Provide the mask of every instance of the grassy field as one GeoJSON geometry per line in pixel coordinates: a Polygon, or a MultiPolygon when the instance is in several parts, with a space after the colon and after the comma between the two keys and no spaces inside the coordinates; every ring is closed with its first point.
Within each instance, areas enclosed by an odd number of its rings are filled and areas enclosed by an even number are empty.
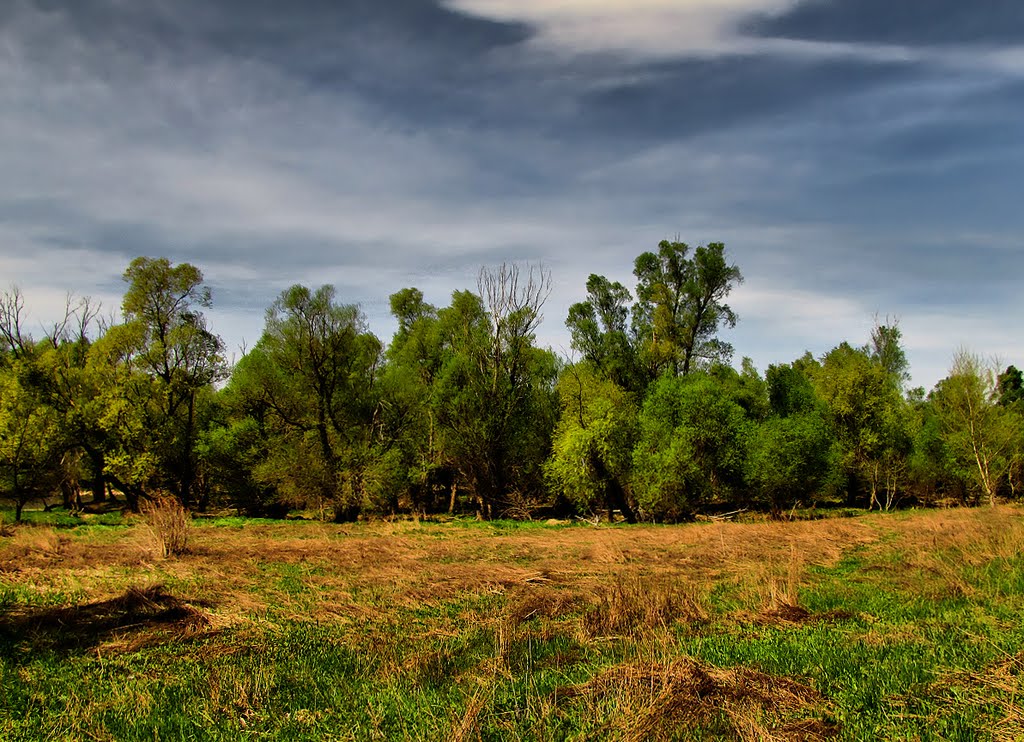
{"type": "Polygon", "coordinates": [[[783,523],[707,523],[679,526],[603,526],[531,523],[411,522],[341,525],[214,518],[193,523],[187,555],[165,559],[154,535],[142,520],[108,516],[29,515],[36,523],[6,529],[0,540],[0,740],[340,740],[953,739],[1024,739],[1024,509],[1007,506],[993,509],[924,511],[783,523]]]}

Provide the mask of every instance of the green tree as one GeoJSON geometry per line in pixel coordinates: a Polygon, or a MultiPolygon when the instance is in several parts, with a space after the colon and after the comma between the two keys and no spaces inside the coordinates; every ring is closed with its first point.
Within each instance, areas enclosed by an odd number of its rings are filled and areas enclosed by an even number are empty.
{"type": "Polygon", "coordinates": [[[620,510],[629,523],[636,520],[629,493],[633,451],[638,437],[638,410],[634,396],[609,379],[601,378],[586,363],[565,368],[559,377],[558,388],[562,413],[555,431],[551,457],[546,465],[546,472],[553,486],[583,511],[605,510],[610,523],[614,518],[614,510],[620,510]]]}
{"type": "Polygon", "coordinates": [[[633,487],[637,503],[647,517],[672,520],[689,517],[697,507],[715,501],[726,501],[741,486],[750,425],[742,408],[716,378],[696,372],[688,377],[663,376],[654,383],[643,405],[639,418],[639,440],[634,452],[633,487]]]}
{"type": "Polygon", "coordinates": [[[442,397],[436,393],[443,368],[452,351],[443,333],[437,308],[426,302],[420,289],[406,288],[390,296],[391,312],[398,322],[398,328],[387,350],[387,365],[382,378],[383,398],[388,399],[387,437],[395,442],[391,465],[399,470],[402,490],[407,494],[410,507],[425,513],[445,507],[452,513],[457,505],[457,483],[454,463],[446,452],[448,438],[440,428],[439,409],[442,397]]]}
{"type": "Polygon", "coordinates": [[[227,375],[221,338],[209,331],[201,309],[211,306],[211,294],[199,269],[187,263],[173,265],[165,258],[140,257],[132,261],[123,277],[128,286],[121,306],[125,322],[109,329],[105,336],[107,358],[118,361],[127,373],[118,383],[121,394],[120,402],[130,408],[137,419],[133,427],[149,439],[141,446],[157,463],[156,469],[165,486],[187,507],[195,500],[197,469],[196,448],[200,427],[202,393],[227,375]]]}
{"type": "Polygon", "coordinates": [[[710,243],[696,248],[692,258],[688,257],[689,246],[680,242],[661,241],[657,253],[645,252],[635,260],[634,273],[638,281],[636,294],[638,299],[633,311],[634,331],[638,338],[642,338],[650,365],[659,373],[666,368],[675,374],[686,375],[700,363],[728,362],[733,348],[717,336],[721,325],[733,327],[738,318],[725,301],[734,286],[743,280],[738,267],[727,262],[724,243],[710,243]]]}
{"type": "Polygon", "coordinates": [[[50,407],[57,417],[59,433],[67,459],[81,462],[72,473],[75,481],[64,482],[65,505],[70,505],[68,495],[77,490],[83,478],[88,485],[95,503],[106,500],[107,467],[106,454],[115,444],[112,433],[103,423],[113,381],[118,378],[94,350],[96,339],[104,328],[96,322],[100,307],[86,298],[75,301],[69,297],[63,317],[48,330],[45,341],[38,344],[33,361],[35,369],[32,379],[41,403],[50,407]]]}
{"type": "Polygon", "coordinates": [[[62,448],[57,417],[53,410],[41,402],[31,385],[25,383],[25,377],[31,373],[27,360],[22,358],[0,370],[0,491],[15,503],[15,519],[20,522],[24,506],[33,499],[43,500],[58,489],[61,475],[62,448]]]}
{"type": "Polygon", "coordinates": [[[258,467],[257,480],[276,488],[285,502],[294,505],[306,505],[311,496],[320,507],[332,507],[336,520],[352,519],[374,497],[365,475],[372,459],[377,405],[375,386],[383,351],[379,340],[367,330],[365,320],[357,306],[336,303],[334,287],[325,285],[314,291],[298,284],[284,291],[267,312],[265,329],[255,348],[240,361],[229,388],[249,414],[255,417],[267,437],[269,457],[258,467]]]}
{"type": "Polygon", "coordinates": [[[478,286],[480,293],[454,292],[451,305],[438,312],[438,330],[444,351],[442,364],[433,387],[432,401],[445,456],[476,505],[479,517],[486,519],[523,510],[544,491],[542,465],[547,458],[558,407],[554,386],[558,363],[552,352],[535,347],[535,334],[550,287],[550,275],[542,269],[531,269],[525,274],[514,266],[505,265],[493,270],[481,270],[478,286]]]}
{"type": "Polygon", "coordinates": [[[813,410],[785,416],[772,416],[760,424],[751,439],[748,463],[748,481],[761,503],[766,505],[774,516],[778,517],[787,508],[818,491],[830,464],[830,438],[824,418],[813,410]]]}
{"type": "Polygon", "coordinates": [[[997,380],[999,404],[1005,407],[1016,406],[1024,409],[1024,374],[1013,365],[1009,365],[997,380]]]}
{"type": "Polygon", "coordinates": [[[876,317],[867,351],[872,360],[883,369],[894,385],[901,390],[910,381],[909,366],[906,355],[901,343],[902,335],[898,322],[894,321],[888,324],[882,324],[876,317]]]}
{"type": "Polygon", "coordinates": [[[936,386],[930,398],[939,421],[943,439],[954,467],[971,485],[971,489],[994,504],[1001,487],[1009,485],[1008,477],[1021,443],[1021,420],[1012,411],[999,404],[998,380],[996,374],[982,363],[978,357],[965,351],[960,351],[956,355],[949,375],[936,386]]]}
{"type": "Polygon", "coordinates": [[[591,274],[587,282],[588,299],[570,306],[566,323],[571,335],[573,348],[582,354],[584,360],[601,375],[611,380],[620,387],[641,394],[651,379],[647,376],[639,361],[636,344],[629,330],[629,304],[631,296],[628,290],[618,282],[612,282],[603,276],[591,274]]]}
{"type": "MultiPolygon", "coordinates": [[[[812,412],[819,408],[822,402],[818,397],[810,378],[798,363],[788,364],[770,365],[766,373],[766,380],[770,410],[774,415],[782,417],[812,412]]],[[[820,365],[815,362],[813,368],[820,369],[820,365]]]]}
{"type": "Polygon", "coordinates": [[[758,502],[767,506],[776,517],[800,500],[812,495],[823,487],[832,462],[832,439],[825,417],[825,404],[816,394],[811,381],[803,370],[805,363],[770,365],[765,375],[769,413],[751,437],[747,473],[747,480],[758,502]]]}
{"type": "Polygon", "coordinates": [[[905,402],[892,374],[865,349],[856,349],[843,342],[825,356],[812,378],[817,393],[825,402],[829,420],[839,448],[842,468],[853,483],[849,491],[853,496],[858,483],[868,490],[868,505],[889,508],[895,503],[904,480],[912,444],[905,402]]]}

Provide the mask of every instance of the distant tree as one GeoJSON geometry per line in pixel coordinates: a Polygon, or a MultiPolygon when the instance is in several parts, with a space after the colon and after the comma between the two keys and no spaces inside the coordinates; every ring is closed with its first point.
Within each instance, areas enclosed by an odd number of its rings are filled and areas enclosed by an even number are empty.
{"type": "Polygon", "coordinates": [[[173,265],[165,258],[140,257],[132,261],[123,277],[128,286],[122,306],[125,323],[110,328],[104,337],[106,359],[118,364],[125,375],[117,384],[120,401],[135,419],[131,427],[147,440],[140,445],[148,458],[155,459],[155,470],[171,492],[187,507],[195,501],[197,469],[196,448],[200,427],[202,393],[227,375],[221,339],[209,330],[201,310],[211,305],[210,289],[204,285],[201,270],[187,263],[173,265]]]}
{"type": "Polygon", "coordinates": [[[572,347],[581,353],[584,361],[591,365],[598,373],[624,389],[642,393],[651,379],[643,370],[639,361],[635,339],[629,332],[629,304],[631,296],[628,290],[618,282],[611,282],[605,277],[592,274],[587,281],[588,299],[570,306],[566,323],[572,338],[572,347]]]}
{"type": "Polygon", "coordinates": [[[719,381],[703,373],[696,373],[686,377],[663,376],[653,384],[639,416],[639,440],[634,452],[633,471],[633,487],[637,502],[646,517],[674,520],[690,517],[696,508],[710,502],[727,500],[741,487],[750,425],[743,411],[719,381]]]}
{"type": "Polygon", "coordinates": [[[439,311],[438,320],[445,356],[434,387],[433,403],[446,457],[475,502],[479,517],[486,519],[528,508],[530,499],[544,490],[542,466],[550,451],[551,435],[557,415],[557,399],[553,389],[558,360],[548,351],[535,347],[535,335],[550,288],[550,275],[542,269],[531,269],[524,274],[516,266],[503,265],[495,270],[481,270],[478,286],[480,293],[454,292],[451,305],[439,311]]]}
{"type": "Polygon", "coordinates": [[[748,466],[748,481],[761,505],[766,505],[773,515],[780,516],[782,511],[819,490],[830,463],[830,448],[831,440],[826,423],[820,413],[809,411],[785,416],[772,416],[760,424],[751,438],[748,466]]]}
{"type": "Polygon", "coordinates": [[[932,392],[931,399],[952,464],[972,484],[972,488],[993,505],[1001,487],[1009,484],[1007,479],[1021,444],[1021,419],[999,403],[999,391],[996,373],[984,365],[978,357],[965,351],[960,351],[955,355],[950,373],[932,392]]]}
{"type": "Polygon", "coordinates": [[[751,436],[747,473],[747,480],[756,501],[766,506],[776,517],[789,507],[821,490],[831,467],[833,438],[825,418],[826,405],[817,395],[811,382],[799,363],[768,366],[766,382],[769,413],[751,436]]]}
{"type": "Polygon", "coordinates": [[[100,358],[94,350],[96,341],[106,328],[98,320],[99,306],[87,298],[75,300],[68,297],[63,317],[49,328],[44,342],[38,344],[34,359],[33,384],[42,404],[49,406],[55,413],[66,460],[78,462],[69,474],[75,481],[66,483],[64,493],[81,486],[84,477],[95,503],[106,500],[107,468],[107,452],[116,445],[111,431],[103,424],[112,383],[118,376],[100,358]]]}
{"type": "Polygon", "coordinates": [[[824,402],[819,399],[809,376],[795,364],[770,365],[766,373],[770,411],[775,415],[782,417],[811,412],[818,408],[824,402]]]}
{"type": "Polygon", "coordinates": [[[901,344],[902,334],[897,320],[885,325],[876,318],[871,334],[871,340],[867,350],[871,359],[881,367],[896,386],[901,390],[910,380],[909,366],[904,349],[901,344]]]}
{"type": "Polygon", "coordinates": [[[891,507],[895,502],[904,479],[912,444],[905,402],[890,372],[880,363],[873,359],[867,349],[855,349],[846,343],[842,343],[826,355],[812,377],[816,392],[825,401],[828,416],[841,453],[842,466],[851,479],[865,483],[869,494],[868,507],[891,507]]]}
{"type": "Polygon", "coordinates": [[[393,442],[390,465],[395,476],[395,508],[403,496],[408,497],[408,506],[424,513],[444,508],[455,511],[457,493],[453,465],[446,453],[447,438],[439,427],[439,398],[435,394],[443,367],[451,352],[441,328],[437,308],[426,302],[420,289],[406,288],[390,296],[391,311],[398,323],[398,328],[386,352],[386,364],[381,380],[383,410],[387,413],[384,422],[384,434],[393,442]]]}
{"type": "Polygon", "coordinates": [[[1007,407],[1015,405],[1024,408],[1024,374],[1014,366],[1010,365],[997,378],[998,394],[998,401],[1000,405],[1007,407]]]}
{"type": "Polygon", "coordinates": [[[636,519],[629,491],[632,466],[632,453],[638,437],[638,409],[633,395],[620,387],[613,381],[601,377],[585,363],[563,369],[558,384],[562,413],[554,434],[552,455],[546,466],[546,471],[553,486],[580,509],[593,512],[604,509],[610,522],[614,519],[614,510],[620,510],[629,523],[636,519]]]}
{"type": "Polygon", "coordinates": [[[379,340],[367,330],[365,319],[357,306],[337,303],[333,286],[325,285],[314,291],[298,284],[284,291],[267,312],[265,329],[255,348],[240,361],[229,389],[270,438],[268,458],[257,467],[256,477],[263,485],[276,487],[285,502],[300,506],[312,499],[320,506],[332,508],[337,520],[353,519],[373,498],[366,474],[375,453],[373,449],[377,400],[375,388],[383,353],[379,340]]]}
{"type": "Polygon", "coordinates": [[[756,421],[764,419],[770,412],[768,389],[767,385],[750,358],[744,357],[741,362],[741,367],[739,372],[730,366],[723,364],[717,364],[709,368],[708,373],[719,381],[737,404],[741,406],[749,419],[756,421]]]}
{"type": "Polygon", "coordinates": [[[680,242],[661,241],[657,253],[645,252],[635,260],[634,274],[637,278],[637,301],[633,313],[634,333],[643,340],[649,362],[658,373],[668,368],[672,373],[686,375],[699,363],[727,362],[732,354],[732,347],[716,336],[721,325],[734,327],[737,319],[732,309],[724,302],[734,286],[743,280],[738,267],[727,262],[724,243],[710,243],[696,248],[692,258],[688,257],[689,246],[680,242]]]}
{"type": "Polygon", "coordinates": [[[53,410],[41,403],[33,390],[20,379],[27,370],[17,361],[14,366],[0,371],[0,492],[15,503],[15,521],[21,521],[24,506],[33,499],[43,500],[59,489],[62,449],[56,415],[53,410]]]}

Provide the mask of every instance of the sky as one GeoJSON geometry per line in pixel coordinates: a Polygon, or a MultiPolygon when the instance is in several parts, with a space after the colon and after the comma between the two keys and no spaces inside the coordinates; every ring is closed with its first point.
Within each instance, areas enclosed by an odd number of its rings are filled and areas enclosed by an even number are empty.
{"type": "Polygon", "coordinates": [[[316,0],[4,0],[0,5],[0,285],[22,290],[35,331],[63,312],[68,291],[99,301],[111,317],[119,313],[124,268],[139,254],[197,265],[214,293],[208,321],[236,358],[259,339],[266,309],[287,286],[333,284],[342,303],[359,303],[373,331],[387,342],[394,329],[387,296],[414,285],[435,305],[446,305],[454,289],[475,289],[480,267],[544,265],[554,280],[537,341],[568,357],[573,354],[564,322],[569,305],[584,298],[587,275],[597,272],[633,288],[633,259],[668,238],[696,245],[722,241],[745,278],[728,299],[740,322],[723,336],[761,369],[811,353],[818,357],[842,341],[864,344],[875,319],[900,322],[914,383],[929,388],[946,374],[954,352],[964,347],[1002,364],[1024,364],[1021,277],[1024,273],[1024,4],[1016,0],[316,0]]]}

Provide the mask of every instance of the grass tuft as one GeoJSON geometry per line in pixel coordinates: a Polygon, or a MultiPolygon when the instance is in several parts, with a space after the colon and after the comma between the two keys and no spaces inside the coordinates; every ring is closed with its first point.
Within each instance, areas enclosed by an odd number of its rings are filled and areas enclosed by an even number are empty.
{"type": "Polygon", "coordinates": [[[693,587],[676,578],[633,573],[617,577],[609,587],[601,589],[596,595],[596,604],[584,615],[583,622],[585,630],[590,636],[623,636],[638,637],[660,629],[666,629],[676,622],[695,623],[706,621],[708,616],[703,600],[693,587]]]}
{"type": "Polygon", "coordinates": [[[166,497],[147,502],[143,507],[143,515],[148,525],[160,556],[166,558],[178,556],[188,553],[191,524],[191,515],[176,498],[166,497]]]}

